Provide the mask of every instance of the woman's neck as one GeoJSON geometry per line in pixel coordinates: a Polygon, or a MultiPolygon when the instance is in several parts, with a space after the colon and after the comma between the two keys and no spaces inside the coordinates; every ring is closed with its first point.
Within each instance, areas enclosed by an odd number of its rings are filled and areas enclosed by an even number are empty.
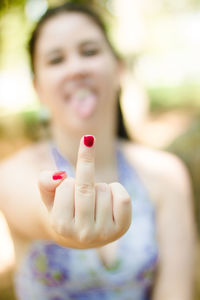
{"type": "MultiPolygon", "coordinates": [[[[105,168],[105,166],[109,166],[115,163],[115,149],[116,143],[115,128],[104,128],[100,127],[102,128],[94,130],[94,129],[87,133],[95,136],[96,140],[95,149],[95,165],[99,170],[105,168]]],[[[54,124],[52,127],[53,139],[56,145],[63,156],[69,160],[71,164],[75,167],[76,166],[78,150],[81,136],[83,136],[80,133],[78,134],[68,132],[59,128],[54,124]]]]}

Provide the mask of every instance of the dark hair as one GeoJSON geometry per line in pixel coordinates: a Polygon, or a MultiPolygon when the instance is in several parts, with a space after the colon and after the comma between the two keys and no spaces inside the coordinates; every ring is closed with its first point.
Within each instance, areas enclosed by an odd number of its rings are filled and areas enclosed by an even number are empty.
{"type": "MultiPolygon", "coordinates": [[[[40,34],[41,29],[46,22],[53,17],[64,13],[75,12],[81,13],[87,15],[101,30],[113,54],[117,60],[121,59],[120,57],[110,42],[107,32],[106,27],[100,16],[92,6],[91,4],[87,3],[78,2],[70,1],[56,7],[49,8],[43,16],[41,17],[32,33],[31,37],[29,41],[28,48],[30,56],[30,63],[33,74],[34,72],[34,63],[35,47],[40,34]]],[[[118,100],[117,117],[118,121],[117,128],[117,135],[122,138],[129,139],[128,135],[126,131],[121,110],[119,99],[118,100]]],[[[120,94],[119,92],[118,98],[120,98],[120,94]]]]}

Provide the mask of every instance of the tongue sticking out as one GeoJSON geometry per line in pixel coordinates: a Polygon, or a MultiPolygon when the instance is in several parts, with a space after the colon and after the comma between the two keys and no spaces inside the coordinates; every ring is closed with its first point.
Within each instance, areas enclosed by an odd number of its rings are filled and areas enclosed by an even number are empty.
{"type": "Polygon", "coordinates": [[[97,98],[95,94],[89,90],[87,89],[80,89],[74,93],[70,99],[70,102],[73,110],[79,117],[86,118],[90,116],[94,111],[96,106],[97,100],[97,98]]]}

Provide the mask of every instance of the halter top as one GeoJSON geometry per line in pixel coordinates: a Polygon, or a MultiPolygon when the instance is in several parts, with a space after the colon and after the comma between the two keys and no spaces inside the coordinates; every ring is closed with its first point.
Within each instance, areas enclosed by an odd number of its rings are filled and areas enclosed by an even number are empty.
{"type": "MultiPolygon", "coordinates": [[[[117,149],[116,153],[118,172],[118,180],[127,190],[132,200],[132,222],[127,232],[118,240],[117,251],[117,261],[112,268],[105,267],[99,258],[96,249],[89,249],[83,250],[67,248],[62,247],[50,241],[44,241],[40,240],[33,243],[26,254],[22,264],[15,277],[15,284],[16,294],[19,300],[128,300],[150,300],[158,258],[158,251],[155,228],[155,218],[154,207],[142,182],[134,169],[129,163],[120,149],[117,149]]],[[[74,176],[74,170],[68,161],[64,159],[54,145],[51,150],[58,170],[65,170],[69,176],[74,176]]]]}

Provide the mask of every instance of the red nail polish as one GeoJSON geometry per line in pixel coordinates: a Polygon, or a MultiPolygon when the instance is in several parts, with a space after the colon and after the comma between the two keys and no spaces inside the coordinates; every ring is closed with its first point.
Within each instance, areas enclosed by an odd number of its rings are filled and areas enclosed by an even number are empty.
{"type": "Polygon", "coordinates": [[[55,173],[54,173],[52,177],[54,181],[55,180],[62,179],[66,176],[66,172],[64,171],[59,171],[55,173]]]}
{"type": "Polygon", "coordinates": [[[94,143],[94,137],[89,135],[88,136],[84,136],[84,142],[85,146],[90,147],[92,147],[94,143]]]}

